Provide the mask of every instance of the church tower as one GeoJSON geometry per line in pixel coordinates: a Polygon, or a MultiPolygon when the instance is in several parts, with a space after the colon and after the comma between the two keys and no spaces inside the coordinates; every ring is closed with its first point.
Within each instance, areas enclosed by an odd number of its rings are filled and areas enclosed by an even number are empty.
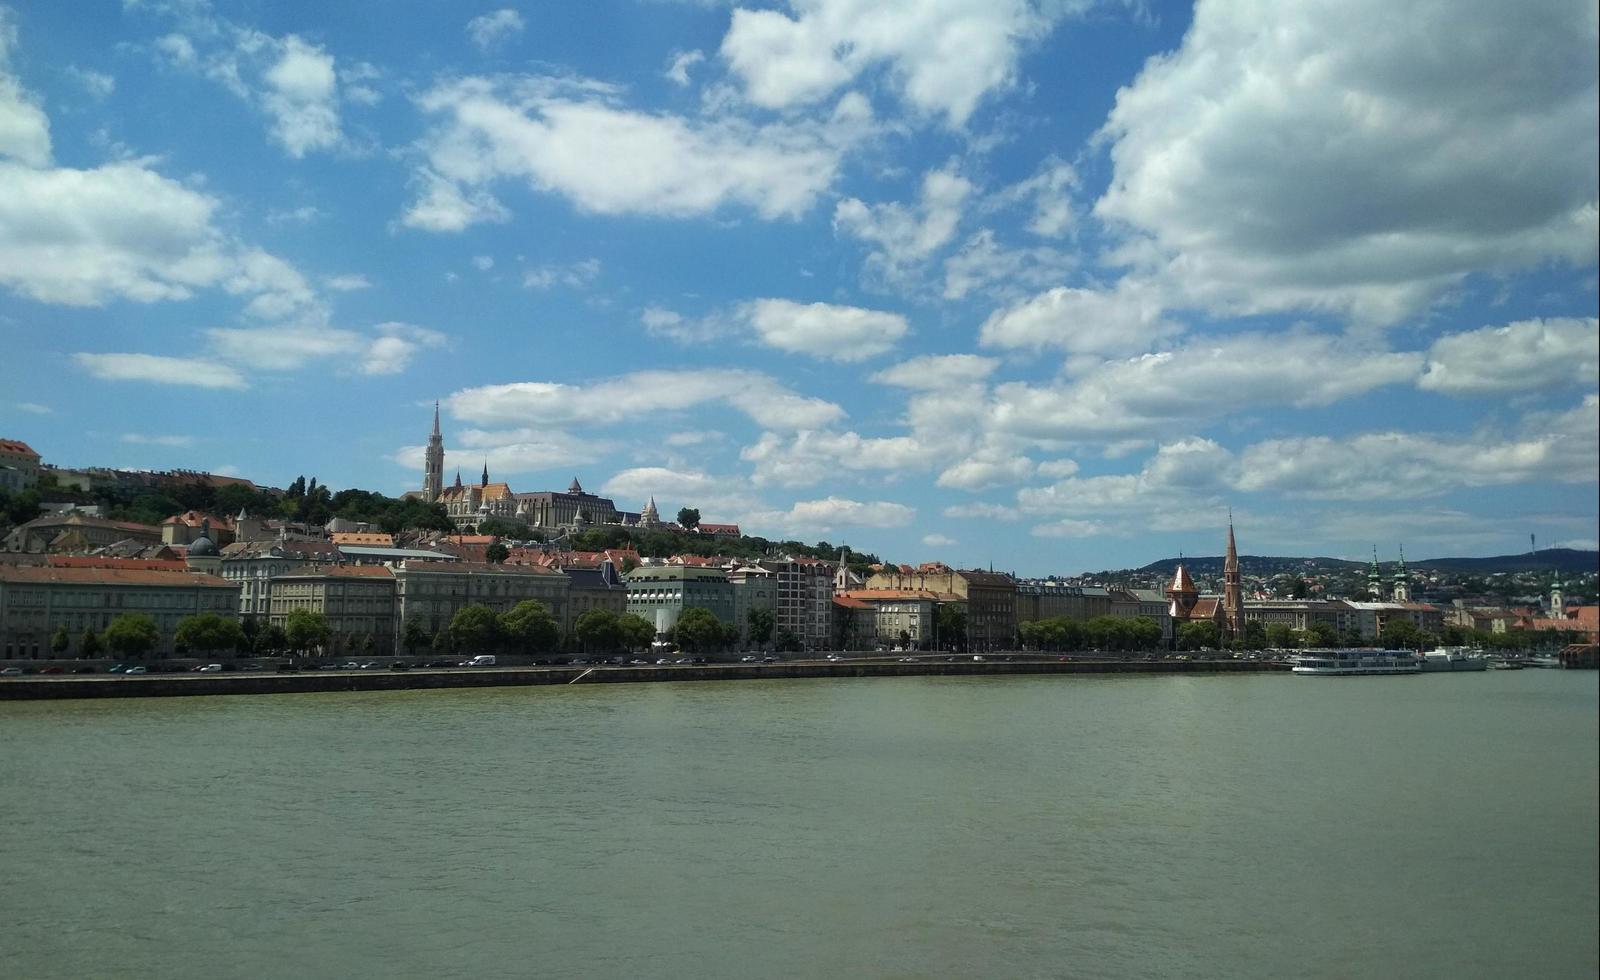
{"type": "Polygon", "coordinates": [[[1566,618],[1565,607],[1565,601],[1562,589],[1562,584],[1558,572],[1553,581],[1549,600],[1550,606],[1550,617],[1554,619],[1562,619],[1566,618]]]}
{"type": "Polygon", "coordinates": [[[645,528],[653,528],[659,526],[660,522],[658,510],[652,495],[640,515],[639,526],[645,528]]]}
{"type": "Polygon", "coordinates": [[[1236,638],[1243,635],[1244,617],[1241,576],[1232,520],[1230,512],[1224,569],[1224,596],[1225,626],[1229,635],[1236,638]]]}
{"type": "Polygon", "coordinates": [[[437,400],[436,402],[432,430],[425,453],[424,499],[430,503],[437,502],[443,489],[442,479],[444,458],[444,452],[437,400]]]}
{"type": "Polygon", "coordinates": [[[1374,544],[1373,551],[1373,559],[1368,574],[1368,588],[1369,598],[1374,601],[1383,601],[1383,594],[1381,576],[1376,547],[1374,544]]]}
{"type": "Polygon", "coordinates": [[[1399,550],[1399,557],[1397,569],[1394,577],[1393,600],[1398,603],[1410,603],[1409,583],[1403,553],[1403,545],[1399,550]]]}
{"type": "Polygon", "coordinates": [[[1170,601],[1169,614],[1174,621],[1188,621],[1190,614],[1199,600],[1200,594],[1184,566],[1180,563],[1177,567],[1172,584],[1164,591],[1170,601]]]}

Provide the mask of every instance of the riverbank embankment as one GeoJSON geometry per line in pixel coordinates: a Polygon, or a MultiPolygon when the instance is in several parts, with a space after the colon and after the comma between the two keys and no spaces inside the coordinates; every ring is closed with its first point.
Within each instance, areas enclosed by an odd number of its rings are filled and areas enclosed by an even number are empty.
{"type": "Polygon", "coordinates": [[[1051,660],[1023,661],[851,662],[804,662],[646,666],[578,666],[462,669],[308,671],[296,673],[221,673],[158,675],[56,675],[13,677],[0,680],[0,700],[195,696],[416,690],[546,685],[822,678],[861,678],[919,676],[980,676],[1042,674],[1193,674],[1244,673],[1288,670],[1288,665],[1262,661],[1218,660],[1162,661],[1051,660]]]}

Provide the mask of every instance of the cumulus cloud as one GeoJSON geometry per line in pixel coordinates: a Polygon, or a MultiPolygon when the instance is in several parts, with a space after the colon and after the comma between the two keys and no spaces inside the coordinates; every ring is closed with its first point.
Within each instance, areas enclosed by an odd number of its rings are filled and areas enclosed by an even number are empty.
{"type": "Polygon", "coordinates": [[[979,491],[1002,485],[1018,483],[1030,477],[1034,473],[1035,465],[1031,459],[1018,453],[991,449],[979,452],[943,470],[937,478],[937,485],[971,491],[979,491]]]}
{"type": "Polygon", "coordinates": [[[1030,290],[1040,289],[1062,280],[1079,265],[1077,255],[1049,246],[1014,248],[1001,245],[992,230],[985,228],[973,235],[945,260],[943,294],[946,299],[961,299],[974,292],[984,292],[1004,300],[1011,300],[1030,290]]]}
{"type": "Polygon", "coordinates": [[[907,526],[917,514],[913,508],[899,503],[884,501],[865,502],[830,496],[824,499],[795,502],[788,510],[751,515],[747,520],[758,525],[771,524],[791,532],[804,531],[826,532],[841,527],[867,527],[890,528],[907,526]]]}
{"type": "Polygon", "coordinates": [[[699,50],[675,53],[664,75],[670,80],[681,87],[690,85],[689,69],[704,60],[704,54],[699,50]]]}
{"type": "Polygon", "coordinates": [[[868,380],[878,383],[917,390],[942,391],[952,387],[984,383],[998,365],[995,359],[969,354],[927,355],[913,358],[872,374],[868,380]]]}
{"type": "Polygon", "coordinates": [[[720,403],[741,412],[763,427],[783,430],[824,426],[845,416],[843,410],[832,403],[799,395],[761,372],[738,369],[641,371],[584,385],[549,382],[524,382],[476,387],[455,392],[447,400],[454,415],[480,424],[519,423],[536,417],[554,426],[614,424],[657,413],[686,411],[703,405],[720,403]]]}
{"type": "Polygon", "coordinates": [[[1031,215],[1026,225],[1028,231],[1041,237],[1058,238],[1065,236],[1075,228],[1075,218],[1072,195],[1080,187],[1080,178],[1073,166],[1051,155],[1046,159],[1034,175],[997,193],[989,206],[996,207],[1026,205],[1031,209],[1031,215]]]}
{"type": "Polygon", "coordinates": [[[1055,287],[1026,301],[991,314],[980,327],[979,340],[983,346],[1013,349],[1058,349],[1071,354],[1130,354],[1148,352],[1153,344],[1177,334],[1182,328],[1165,318],[1158,297],[1123,280],[1113,290],[1055,287]]]}
{"type": "Polygon", "coordinates": [[[739,311],[740,317],[761,343],[773,348],[829,360],[850,362],[868,359],[890,350],[909,330],[908,324],[902,315],[856,307],[823,303],[802,304],[787,300],[767,298],[744,304],[739,311]]]}
{"type": "MultiPolygon", "coordinates": [[[[488,465],[492,477],[551,470],[592,463],[612,447],[606,442],[586,438],[580,439],[561,431],[542,427],[538,429],[482,430],[469,429],[452,436],[452,444],[446,447],[446,459],[471,461],[470,466],[488,465]]],[[[426,445],[403,446],[392,457],[395,462],[411,470],[421,470],[424,465],[426,445]]]]}
{"type": "Polygon", "coordinates": [[[9,158],[29,167],[46,167],[51,161],[51,138],[48,118],[36,100],[27,93],[10,71],[10,56],[18,41],[18,33],[8,10],[0,7],[0,159],[9,158]]]}
{"type": "Polygon", "coordinates": [[[1577,483],[1594,481],[1600,463],[1600,396],[1589,395],[1577,408],[1548,416],[1525,429],[1538,434],[1511,437],[1473,436],[1407,432],[1379,432],[1339,438],[1317,436],[1270,440],[1252,445],[1241,454],[1236,485],[1242,490],[1271,492],[1316,499],[1374,499],[1436,496],[1461,487],[1497,486],[1546,480],[1577,483]]]}
{"type": "Polygon", "coordinates": [[[99,379],[110,381],[134,381],[208,388],[241,389],[247,387],[244,377],[233,368],[206,359],[169,357],[135,353],[74,353],[71,358],[78,367],[99,379]]]}
{"type": "Polygon", "coordinates": [[[939,533],[932,533],[923,536],[922,542],[925,546],[934,547],[946,547],[958,544],[956,540],[939,533]]]}
{"type": "Polygon", "coordinates": [[[484,51],[492,49],[525,29],[525,23],[521,15],[514,9],[504,8],[472,18],[467,24],[466,32],[474,44],[484,51]]]}
{"type": "Polygon", "coordinates": [[[736,9],[720,50],[751,102],[767,108],[782,109],[821,101],[869,70],[884,67],[893,90],[918,114],[941,117],[951,127],[962,127],[985,96],[1010,84],[1023,46],[1049,29],[1049,19],[1023,0],[795,0],[792,17],[780,11],[736,9]]]}
{"type": "Polygon", "coordinates": [[[1344,337],[1306,332],[1279,334],[1239,334],[1207,340],[1195,339],[1182,348],[1098,365],[1081,371],[1077,376],[1042,387],[1018,382],[998,385],[991,403],[989,425],[998,431],[1027,438],[1090,441],[1116,441],[1224,417],[1242,410],[1265,405],[1322,406],[1387,385],[1411,383],[1420,374],[1424,355],[1363,347],[1344,337]]]}
{"type": "Polygon", "coordinates": [[[960,222],[965,204],[972,191],[971,183],[949,168],[928,172],[924,177],[919,204],[913,209],[895,202],[869,205],[855,198],[844,199],[836,205],[833,221],[835,231],[869,244],[872,248],[868,258],[868,268],[888,283],[902,283],[912,271],[951,240],[960,222]]]}
{"type": "Polygon", "coordinates": [[[1440,337],[1429,350],[1427,365],[1417,385],[1424,389],[1454,395],[1479,395],[1526,391],[1540,391],[1572,385],[1594,386],[1600,378],[1600,334],[1595,317],[1529,320],[1440,337]]]}
{"type": "Polygon", "coordinates": [[[310,44],[293,34],[271,44],[278,50],[276,59],[263,75],[262,105],[273,120],[272,135],[292,157],[300,158],[310,151],[334,147],[341,140],[337,81],[333,57],[318,45],[310,44]]]}
{"type": "Polygon", "coordinates": [[[544,290],[559,285],[575,289],[585,288],[599,276],[602,266],[598,258],[590,258],[575,263],[539,266],[526,271],[523,278],[523,284],[526,288],[544,290]]]}
{"type": "Polygon", "coordinates": [[[1414,311],[1473,272],[1521,269],[1549,260],[1593,263],[1597,237],[1597,20],[1593,5],[1554,0],[1518,4],[1394,3],[1384,0],[1308,5],[1256,0],[1200,0],[1180,49],[1149,60],[1136,81],[1121,90],[1102,134],[1109,143],[1114,176],[1095,213],[1131,235],[1120,257],[1162,280],[1167,290],[1217,311],[1327,310],[1386,324],[1414,311]]]}
{"type": "Polygon", "coordinates": [[[742,488],[742,481],[730,476],[710,474],[703,471],[652,466],[626,469],[614,475],[602,487],[600,492],[619,500],[634,502],[639,506],[654,496],[663,515],[671,515],[680,507],[692,507],[728,519],[737,519],[742,523],[744,515],[760,507],[759,501],[742,488]]]}
{"type": "Polygon", "coordinates": [[[940,457],[940,450],[911,436],[865,437],[853,432],[806,429],[786,436],[764,431],[757,442],[741,450],[740,458],[754,465],[750,479],[755,485],[802,486],[837,479],[842,472],[865,473],[892,472],[905,469],[926,469],[940,457]]]}
{"type": "Polygon", "coordinates": [[[126,444],[143,445],[152,445],[173,448],[186,448],[194,445],[195,441],[194,436],[173,434],[161,435],[153,435],[138,433],[125,433],[120,437],[120,441],[126,444]]]}
{"type": "Polygon", "coordinates": [[[522,76],[498,79],[468,78],[444,82],[416,99],[422,110],[440,121],[420,143],[428,164],[417,172],[424,194],[401,218],[405,225],[432,230],[457,230],[477,221],[504,219],[505,211],[488,190],[498,180],[519,180],[538,191],[560,194],[583,211],[601,214],[644,214],[674,217],[709,216],[730,205],[747,208],[766,220],[799,216],[833,183],[842,152],[839,140],[857,138],[864,121],[856,117],[819,124],[777,122],[759,126],[736,118],[690,119],[669,114],[636,111],[618,105],[616,88],[589,80],[522,76]]]}

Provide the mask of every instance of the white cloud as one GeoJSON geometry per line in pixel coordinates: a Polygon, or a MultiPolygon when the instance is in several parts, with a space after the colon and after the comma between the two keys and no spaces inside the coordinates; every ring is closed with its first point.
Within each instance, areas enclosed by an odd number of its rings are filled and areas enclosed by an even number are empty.
{"type": "Polygon", "coordinates": [[[1053,156],[1045,160],[1038,171],[1031,177],[1007,188],[995,195],[992,206],[1007,206],[1025,203],[1031,206],[1032,213],[1026,227],[1030,232],[1041,237],[1058,238],[1065,236],[1074,229],[1075,223],[1072,195],[1080,186],[1080,179],[1075,169],[1069,164],[1053,156]]]}
{"type": "Polygon", "coordinates": [[[11,158],[28,167],[46,167],[51,161],[51,142],[49,120],[34,98],[29,95],[10,71],[10,52],[17,45],[18,35],[9,10],[0,7],[0,160],[11,158]]]}
{"type": "Polygon", "coordinates": [[[983,291],[1003,299],[1012,299],[1028,290],[1040,289],[1062,281],[1079,263],[1077,256],[1053,247],[1006,248],[998,243],[992,230],[985,228],[975,234],[945,260],[943,295],[946,299],[960,299],[975,291],[983,291]]]}
{"type": "Polygon", "coordinates": [[[744,414],[763,427],[776,429],[813,428],[826,425],[845,416],[843,410],[832,403],[799,395],[761,372],[737,369],[640,371],[582,386],[552,382],[524,382],[476,387],[457,391],[447,399],[452,412],[459,417],[484,424],[519,424],[536,417],[554,426],[616,424],[656,413],[680,412],[712,403],[724,404],[744,414]]]}
{"type": "Polygon", "coordinates": [[[581,289],[589,285],[599,276],[602,266],[598,258],[590,258],[578,262],[560,265],[545,265],[528,270],[523,276],[523,285],[527,288],[543,290],[559,285],[575,289],[581,289]]]}
{"type": "Polygon", "coordinates": [[[946,547],[958,544],[956,540],[939,533],[932,533],[923,536],[922,542],[925,546],[934,547],[946,547]]]}
{"type": "Polygon", "coordinates": [[[1015,306],[992,313],[980,327],[979,340],[984,347],[1040,350],[1049,347],[1075,354],[1126,355],[1148,351],[1154,343],[1177,334],[1182,328],[1164,318],[1161,304],[1154,295],[1123,280],[1111,291],[1064,287],[1051,289],[1015,306]]]}
{"type": "Polygon", "coordinates": [[[495,262],[492,256],[485,255],[473,256],[471,260],[474,267],[481,271],[487,272],[493,269],[495,262]]]}
{"type": "Polygon", "coordinates": [[[193,436],[172,434],[168,435],[151,435],[136,433],[126,433],[121,436],[121,442],[128,444],[161,446],[172,448],[185,448],[194,446],[195,440],[193,436]]]}
{"type": "Polygon", "coordinates": [[[473,224],[488,222],[504,222],[510,219],[510,212],[485,190],[477,189],[469,191],[425,168],[415,174],[414,182],[423,186],[423,194],[406,210],[401,222],[408,226],[431,231],[460,231],[473,224]]]}
{"type": "Polygon", "coordinates": [[[1057,459],[1040,462],[1037,466],[1037,471],[1040,476],[1057,479],[1071,476],[1078,472],[1079,466],[1076,461],[1069,459],[1057,459]]]}
{"type": "Polygon", "coordinates": [[[856,113],[830,123],[772,123],[761,127],[735,118],[693,120],[668,114],[635,111],[615,105],[615,88],[586,80],[523,76],[499,79],[467,78],[443,83],[418,97],[418,106],[442,121],[421,142],[428,164],[417,173],[425,193],[403,216],[404,224],[431,230],[457,230],[477,221],[505,219],[504,208],[489,195],[488,186],[499,180],[521,180],[535,190],[560,194],[582,210],[600,214],[644,214],[674,217],[708,216],[732,204],[748,208],[766,220],[799,216],[832,184],[842,152],[840,141],[861,138],[865,121],[856,113]]]}
{"type": "Polygon", "coordinates": [[[1045,387],[1012,382],[996,387],[988,425],[995,431],[1032,439],[1114,441],[1160,433],[1265,405],[1320,406],[1388,385],[1412,383],[1421,370],[1423,355],[1363,347],[1350,338],[1305,332],[1276,334],[1237,334],[1208,340],[1194,339],[1186,347],[1081,369],[1075,377],[1045,387]]]}
{"type": "Polygon", "coordinates": [[[738,314],[765,346],[825,359],[848,362],[868,359],[892,349],[910,328],[902,315],[854,307],[822,303],[801,304],[787,300],[768,298],[744,304],[738,314]]]}
{"type": "Polygon", "coordinates": [[[780,109],[819,102],[872,68],[883,66],[897,95],[920,114],[942,116],[949,126],[961,127],[986,95],[1011,83],[1022,45],[1046,31],[1050,22],[1024,0],[796,0],[794,18],[775,10],[736,9],[720,50],[751,102],[767,108],[780,109]]]}
{"type": "Polygon", "coordinates": [[[363,274],[342,274],[328,277],[323,280],[327,288],[342,292],[364,290],[372,287],[372,282],[363,274]]]}
{"type": "Polygon", "coordinates": [[[387,322],[375,327],[376,337],[352,330],[333,328],[321,323],[303,324],[291,323],[249,328],[213,328],[205,332],[212,350],[219,358],[252,370],[279,371],[295,370],[309,363],[324,362],[336,368],[367,375],[384,375],[400,373],[408,367],[416,352],[424,348],[445,346],[446,337],[439,332],[401,322],[387,322]]]}
{"type": "Polygon", "coordinates": [[[725,437],[723,432],[712,430],[705,431],[686,430],[670,433],[663,441],[666,445],[674,447],[686,447],[701,446],[721,442],[725,437]]]}
{"type": "Polygon", "coordinates": [[[1575,409],[1528,419],[1518,430],[1532,434],[1505,438],[1408,432],[1381,432],[1339,438],[1309,437],[1270,440],[1250,446],[1240,454],[1237,485],[1241,490],[1270,492],[1316,499],[1376,499],[1435,496],[1462,487],[1496,486],[1540,481],[1593,482],[1600,471],[1600,396],[1590,395],[1575,409]]]}
{"type": "Polygon", "coordinates": [[[325,212],[312,205],[304,205],[290,209],[269,211],[266,215],[266,220],[269,225],[277,226],[288,225],[306,225],[325,216],[325,212]]]}
{"type": "Polygon", "coordinates": [[[99,379],[111,381],[135,381],[195,387],[241,389],[247,387],[244,377],[233,368],[204,359],[167,357],[135,353],[75,353],[71,357],[77,366],[99,379]]]}
{"type": "Polygon", "coordinates": [[[198,56],[195,46],[188,37],[180,33],[173,33],[158,38],[155,43],[156,50],[164,55],[174,66],[182,68],[192,67],[198,63],[198,56]]]}
{"type": "Polygon", "coordinates": [[[838,479],[842,472],[864,473],[928,468],[941,456],[940,447],[926,445],[910,435],[880,438],[864,437],[857,433],[807,429],[785,437],[772,432],[764,432],[757,442],[741,450],[740,458],[754,465],[750,480],[757,485],[801,486],[838,479]]]}
{"type": "Polygon", "coordinates": [[[913,520],[916,512],[913,508],[902,504],[884,501],[864,502],[831,496],[823,499],[795,502],[788,510],[763,513],[746,517],[746,522],[757,526],[774,525],[792,532],[806,530],[824,533],[841,527],[869,527],[888,528],[905,526],[913,520]]]}
{"type": "Polygon", "coordinates": [[[983,383],[998,365],[995,359],[969,354],[926,355],[910,359],[871,375],[869,380],[878,383],[917,390],[940,391],[954,387],[983,383]]]}
{"type": "Polygon", "coordinates": [[[1520,321],[1501,327],[1492,327],[1440,337],[1430,348],[1426,369],[1417,383],[1420,388],[1455,395],[1479,395],[1523,391],[1543,391],[1570,385],[1594,386],[1600,378],[1600,321],[1593,317],[1520,321]]]}
{"type": "Polygon", "coordinates": [[[53,414],[53,409],[48,406],[32,402],[17,402],[13,404],[17,410],[31,414],[44,415],[53,414]]]}
{"type": "Polygon", "coordinates": [[[102,100],[108,97],[115,91],[116,83],[115,78],[107,73],[72,66],[67,69],[68,74],[93,98],[97,100],[102,100]]]}
{"type": "Polygon", "coordinates": [[[704,54],[698,50],[674,53],[669,66],[663,75],[678,86],[684,87],[690,84],[689,69],[704,60],[704,54]]]}
{"type": "Polygon", "coordinates": [[[1106,532],[1105,524],[1095,520],[1080,520],[1068,518],[1063,518],[1034,526],[1030,532],[1033,536],[1049,538],[1083,538],[1097,536],[1106,532]]]}
{"type": "Polygon", "coordinates": [[[466,26],[466,32],[471,39],[481,50],[488,51],[525,30],[525,23],[521,15],[514,9],[503,8],[495,11],[472,18],[466,26]]]}
{"type": "MultiPolygon", "coordinates": [[[[466,430],[453,437],[460,442],[446,447],[446,458],[450,466],[476,472],[480,466],[487,465],[494,480],[508,475],[554,470],[592,463],[604,452],[612,448],[606,443],[591,439],[578,439],[565,432],[542,427],[538,429],[521,428],[510,430],[466,430]]],[[[426,447],[422,445],[401,447],[392,457],[395,462],[409,469],[420,470],[424,465],[426,447]]]]}
{"type": "Polygon", "coordinates": [[[1030,477],[1034,471],[1034,462],[1025,456],[1001,450],[988,449],[979,452],[950,466],[941,472],[936,481],[939,486],[957,488],[970,491],[979,491],[1002,485],[1018,483],[1030,477]]]}
{"type": "Polygon", "coordinates": [[[742,488],[742,482],[734,477],[709,474],[704,471],[651,466],[626,469],[615,474],[600,487],[603,494],[625,502],[624,506],[642,507],[653,496],[664,519],[670,520],[680,507],[699,508],[708,520],[737,519],[743,525],[744,515],[760,507],[759,501],[742,488]]]}
{"type": "MultiPolygon", "coordinates": [[[[297,36],[290,35],[266,46],[277,48],[277,58],[262,76],[265,87],[262,97],[262,106],[273,119],[272,135],[292,157],[301,158],[309,151],[333,148],[341,141],[337,80],[332,56],[319,46],[305,42],[297,36]]],[[[250,50],[249,43],[241,50],[250,50]]]]}
{"type": "Polygon", "coordinates": [[[1171,293],[1223,313],[1305,309],[1345,312],[1364,322],[1390,323],[1419,308],[1472,272],[1517,270],[1552,259],[1581,264],[1595,262],[1597,233],[1597,26],[1594,4],[1539,0],[1518,4],[1396,3],[1372,0],[1306,6],[1262,0],[1201,0],[1179,51],[1149,59],[1137,80],[1121,90],[1104,130],[1115,173],[1095,212],[1133,236],[1121,257],[1162,280],[1171,293]]]}
{"type": "Polygon", "coordinates": [[[360,373],[368,375],[387,375],[401,373],[408,367],[417,352],[425,348],[440,348],[447,345],[447,337],[440,332],[402,322],[385,322],[375,328],[381,336],[367,341],[360,363],[360,373]]]}
{"type": "Polygon", "coordinates": [[[1013,522],[1021,519],[1021,514],[1017,507],[983,502],[970,503],[947,506],[943,511],[944,517],[958,519],[974,519],[992,521],[1013,522]]]}
{"type": "Polygon", "coordinates": [[[972,184],[949,167],[930,172],[924,176],[920,202],[914,210],[897,203],[869,205],[855,198],[844,199],[836,205],[833,221],[835,231],[867,243],[874,247],[868,258],[868,268],[891,284],[904,282],[912,271],[951,240],[961,220],[964,205],[972,190],[972,184]]]}

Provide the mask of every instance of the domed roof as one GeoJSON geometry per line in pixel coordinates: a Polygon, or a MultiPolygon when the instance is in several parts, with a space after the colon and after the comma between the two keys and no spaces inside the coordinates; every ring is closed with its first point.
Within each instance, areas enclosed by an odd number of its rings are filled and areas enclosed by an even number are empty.
{"type": "Polygon", "coordinates": [[[220,553],[218,547],[209,537],[201,536],[191,541],[187,547],[186,553],[188,558],[203,557],[217,557],[220,553]]]}

